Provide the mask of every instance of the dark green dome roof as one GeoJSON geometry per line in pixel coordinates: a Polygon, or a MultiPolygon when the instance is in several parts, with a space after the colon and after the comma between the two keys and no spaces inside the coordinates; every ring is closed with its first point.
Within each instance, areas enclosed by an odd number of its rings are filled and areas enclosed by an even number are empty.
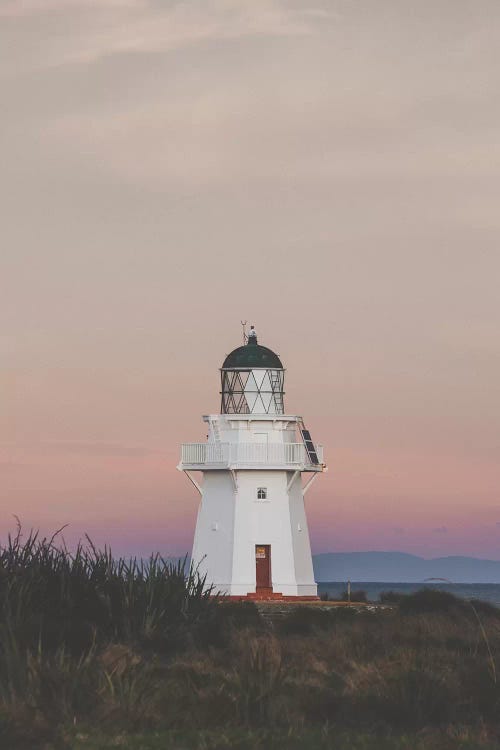
{"type": "Polygon", "coordinates": [[[232,351],[226,358],[221,369],[236,369],[257,368],[284,369],[278,355],[268,348],[257,343],[253,338],[249,338],[248,343],[232,351]]]}

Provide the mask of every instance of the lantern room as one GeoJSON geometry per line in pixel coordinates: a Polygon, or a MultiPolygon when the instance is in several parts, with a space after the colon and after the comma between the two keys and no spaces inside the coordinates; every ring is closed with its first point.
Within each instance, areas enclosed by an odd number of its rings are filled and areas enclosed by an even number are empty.
{"type": "Polygon", "coordinates": [[[284,369],[280,359],[272,350],[259,344],[255,331],[252,326],[245,344],[232,351],[226,358],[221,369],[221,414],[284,414],[284,369]]]}

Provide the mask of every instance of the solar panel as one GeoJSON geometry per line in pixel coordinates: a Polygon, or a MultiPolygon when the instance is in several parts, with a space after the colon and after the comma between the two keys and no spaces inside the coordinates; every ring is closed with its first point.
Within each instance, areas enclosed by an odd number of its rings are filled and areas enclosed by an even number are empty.
{"type": "Polygon", "coordinates": [[[310,460],[311,464],[318,465],[320,464],[317,453],[309,431],[304,428],[300,430],[306,450],[310,460]]]}

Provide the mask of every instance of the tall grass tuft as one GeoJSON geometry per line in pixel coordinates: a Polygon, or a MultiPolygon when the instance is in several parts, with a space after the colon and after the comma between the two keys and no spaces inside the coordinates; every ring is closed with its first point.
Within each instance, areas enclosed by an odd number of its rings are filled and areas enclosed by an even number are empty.
{"type": "MultiPolygon", "coordinates": [[[[24,541],[19,526],[16,535],[8,537],[7,545],[0,548],[0,634],[10,643],[15,636],[16,648],[49,652],[63,647],[77,657],[97,644],[112,642],[134,643],[145,649],[152,648],[159,652],[169,652],[203,635],[202,627],[215,616],[216,606],[211,596],[211,590],[196,570],[186,568],[186,560],[173,562],[155,554],[147,560],[113,558],[110,549],[98,550],[88,538],[86,545],[79,544],[75,552],[71,553],[63,546],[57,546],[54,538],[40,538],[37,532],[30,532],[24,541]]],[[[0,671],[7,654],[0,652],[0,671]]]]}
{"type": "Polygon", "coordinates": [[[16,737],[26,734],[26,747],[35,747],[38,740],[53,739],[58,726],[78,724],[83,717],[93,717],[105,722],[114,716],[142,718],[152,680],[141,660],[149,653],[163,659],[186,648],[207,643],[207,634],[217,632],[218,606],[203,578],[183,560],[173,562],[155,554],[147,560],[113,558],[110,549],[98,550],[89,539],[71,554],[56,536],[46,538],[33,531],[24,538],[19,524],[17,530],[0,549],[0,735],[16,730],[16,737]]]}
{"type": "Polygon", "coordinates": [[[280,700],[285,678],[285,671],[283,667],[281,648],[279,641],[271,635],[257,637],[243,631],[236,640],[235,646],[235,665],[229,680],[233,689],[235,706],[240,722],[245,725],[267,725],[276,723],[281,705],[280,700]]]}

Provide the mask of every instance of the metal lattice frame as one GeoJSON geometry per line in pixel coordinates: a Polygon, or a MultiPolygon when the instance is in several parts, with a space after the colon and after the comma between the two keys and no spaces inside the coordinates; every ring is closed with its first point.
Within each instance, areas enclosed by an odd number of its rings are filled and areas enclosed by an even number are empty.
{"type": "Polygon", "coordinates": [[[270,388],[263,389],[258,387],[245,391],[249,378],[252,374],[252,369],[246,370],[221,370],[221,413],[247,414],[252,412],[258,398],[263,407],[263,412],[256,413],[271,413],[284,414],[284,370],[266,369],[262,381],[270,384],[270,388]],[[270,403],[266,409],[265,402],[270,403]],[[271,404],[274,408],[271,411],[271,404]],[[265,394],[266,398],[262,398],[265,394]]]}

